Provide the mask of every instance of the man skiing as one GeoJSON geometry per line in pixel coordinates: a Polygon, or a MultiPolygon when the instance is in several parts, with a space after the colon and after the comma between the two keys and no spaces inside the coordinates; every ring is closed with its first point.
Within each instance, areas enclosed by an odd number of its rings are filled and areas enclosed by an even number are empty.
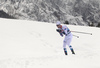
{"type": "Polygon", "coordinates": [[[70,44],[72,40],[72,34],[68,27],[65,25],[61,25],[61,22],[59,21],[57,21],[56,26],[59,28],[55,30],[63,37],[64,34],[65,36],[63,43],[63,47],[65,55],[67,55],[67,50],[66,45],[68,45],[72,53],[72,54],[76,54],[75,53],[71,45],[70,44]]]}

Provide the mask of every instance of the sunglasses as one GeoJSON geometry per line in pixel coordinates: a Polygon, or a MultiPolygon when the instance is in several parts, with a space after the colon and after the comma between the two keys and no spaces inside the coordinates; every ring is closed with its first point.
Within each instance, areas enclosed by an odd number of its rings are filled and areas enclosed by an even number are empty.
{"type": "Polygon", "coordinates": [[[60,25],[55,25],[58,26],[60,25]]]}

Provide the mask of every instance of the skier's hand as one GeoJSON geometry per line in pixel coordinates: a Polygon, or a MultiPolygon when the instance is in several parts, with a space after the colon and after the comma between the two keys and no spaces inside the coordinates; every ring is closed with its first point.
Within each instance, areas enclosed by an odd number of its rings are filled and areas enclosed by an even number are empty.
{"type": "Polygon", "coordinates": [[[63,38],[63,34],[61,33],[60,34],[63,38]]]}
{"type": "Polygon", "coordinates": [[[61,33],[63,31],[60,29],[56,29],[57,32],[61,33]]]}
{"type": "Polygon", "coordinates": [[[56,29],[57,33],[58,31],[61,37],[62,36],[63,38],[63,34],[61,29],[56,29]]]}

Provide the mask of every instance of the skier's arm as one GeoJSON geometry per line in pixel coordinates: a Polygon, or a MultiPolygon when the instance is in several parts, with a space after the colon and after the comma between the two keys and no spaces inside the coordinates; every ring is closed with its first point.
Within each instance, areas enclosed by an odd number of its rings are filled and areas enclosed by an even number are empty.
{"type": "Polygon", "coordinates": [[[61,33],[63,31],[60,29],[56,29],[57,32],[61,33]]]}
{"type": "Polygon", "coordinates": [[[63,38],[63,34],[61,29],[56,29],[56,30],[63,38]]]}
{"type": "Polygon", "coordinates": [[[65,26],[64,25],[64,30],[63,32],[66,36],[67,34],[67,29],[69,29],[65,26]]]}

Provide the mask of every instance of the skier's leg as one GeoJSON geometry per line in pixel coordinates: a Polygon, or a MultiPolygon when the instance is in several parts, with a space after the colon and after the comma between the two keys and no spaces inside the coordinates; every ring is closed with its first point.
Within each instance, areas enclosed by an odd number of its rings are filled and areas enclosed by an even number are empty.
{"type": "Polygon", "coordinates": [[[67,49],[65,47],[64,50],[65,55],[67,55],[67,49]]]}
{"type": "Polygon", "coordinates": [[[72,53],[72,54],[76,54],[75,53],[72,46],[70,45],[72,40],[72,38],[71,36],[68,40],[67,38],[67,44],[69,47],[72,53]]]}
{"type": "Polygon", "coordinates": [[[67,50],[66,45],[66,41],[64,39],[63,43],[63,47],[65,55],[67,55],[67,50]]]}
{"type": "Polygon", "coordinates": [[[74,54],[75,54],[74,50],[71,45],[69,47],[73,55],[74,54]]]}

